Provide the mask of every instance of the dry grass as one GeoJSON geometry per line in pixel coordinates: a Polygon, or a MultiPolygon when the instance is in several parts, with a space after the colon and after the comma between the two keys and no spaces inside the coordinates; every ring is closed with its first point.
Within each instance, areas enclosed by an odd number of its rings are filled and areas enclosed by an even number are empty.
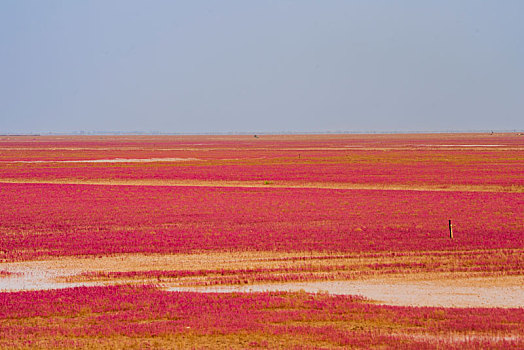
{"type": "Polygon", "coordinates": [[[316,252],[275,252],[271,251],[255,252],[206,252],[187,254],[159,255],[130,254],[94,257],[65,257],[49,260],[3,263],[0,266],[3,270],[20,274],[30,271],[50,271],[47,275],[48,282],[75,283],[101,283],[105,284],[126,283],[161,283],[175,286],[251,285],[261,283],[292,283],[309,281],[370,280],[379,280],[389,284],[412,282],[417,283],[425,281],[436,282],[442,286],[479,287],[519,287],[524,285],[523,271],[518,263],[524,255],[524,250],[512,250],[436,252],[424,252],[348,254],[340,254],[316,252]],[[489,261],[490,268],[479,269],[477,263],[489,261]],[[195,272],[187,275],[177,272],[195,272]],[[148,275],[151,271],[160,273],[148,275]]]}
{"type": "Polygon", "coordinates": [[[520,249],[513,250],[492,250],[437,252],[430,251],[424,252],[408,252],[391,254],[387,252],[377,253],[362,253],[344,254],[317,252],[244,251],[234,252],[197,252],[189,254],[172,254],[168,255],[156,254],[125,254],[109,256],[64,257],[34,262],[30,261],[6,263],[1,264],[4,268],[9,266],[41,264],[54,269],[65,269],[89,271],[114,271],[187,270],[191,271],[206,270],[262,269],[311,267],[352,266],[361,268],[365,265],[378,264],[408,264],[414,262],[421,264],[438,261],[445,270],[446,266],[457,268],[469,265],[472,260],[496,256],[520,260],[524,255],[524,250],[520,249]]]}

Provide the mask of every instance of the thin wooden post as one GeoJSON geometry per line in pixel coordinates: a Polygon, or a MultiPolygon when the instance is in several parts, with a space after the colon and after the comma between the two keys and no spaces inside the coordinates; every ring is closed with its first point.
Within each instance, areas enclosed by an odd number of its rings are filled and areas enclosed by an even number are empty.
{"type": "Polygon", "coordinates": [[[449,220],[449,229],[450,239],[453,239],[453,228],[451,220],[449,220]]]}

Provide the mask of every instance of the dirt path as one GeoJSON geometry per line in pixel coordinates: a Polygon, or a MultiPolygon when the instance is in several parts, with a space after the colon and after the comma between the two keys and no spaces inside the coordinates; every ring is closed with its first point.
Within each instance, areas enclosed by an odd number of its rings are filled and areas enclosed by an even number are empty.
{"type": "Polygon", "coordinates": [[[66,184],[89,185],[108,185],[115,186],[119,185],[132,186],[163,186],[180,187],[184,186],[207,187],[233,187],[256,188],[300,188],[323,189],[373,190],[422,191],[444,191],[481,192],[493,192],[520,193],[524,192],[524,187],[515,185],[509,186],[485,185],[456,185],[450,184],[440,185],[418,184],[371,184],[349,183],[309,182],[274,181],[270,182],[264,181],[193,180],[161,180],[147,179],[143,180],[135,179],[123,180],[107,179],[89,180],[67,179],[44,179],[40,180],[36,179],[0,179],[0,183],[39,184],[66,184]]]}
{"type": "MultiPolygon", "coordinates": [[[[467,277],[432,274],[425,273],[395,277],[374,277],[357,280],[253,284],[237,286],[186,287],[175,280],[168,281],[161,284],[168,291],[228,292],[285,291],[327,292],[331,294],[360,295],[384,304],[406,306],[477,307],[500,307],[507,308],[524,307],[524,276],[467,277]]],[[[145,271],[153,269],[164,270],[213,267],[218,268],[252,267],[274,260],[274,253],[268,252],[248,253],[221,253],[181,255],[123,256],[96,258],[67,258],[55,260],[5,263],[0,263],[0,270],[11,274],[0,278],[0,291],[38,290],[111,284],[129,282],[120,280],[96,281],[81,281],[67,282],[66,278],[88,271],[145,271]]],[[[288,259],[297,255],[292,253],[279,253],[279,259],[288,259]]]]}

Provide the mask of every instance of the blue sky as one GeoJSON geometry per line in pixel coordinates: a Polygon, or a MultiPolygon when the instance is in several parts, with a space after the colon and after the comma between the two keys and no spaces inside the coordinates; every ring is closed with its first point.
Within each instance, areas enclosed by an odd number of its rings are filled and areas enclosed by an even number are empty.
{"type": "Polygon", "coordinates": [[[237,132],[412,131],[479,130],[523,130],[524,124],[524,1],[244,1],[32,1],[2,0],[0,6],[0,133],[100,131],[152,131],[180,133],[237,132]]]}

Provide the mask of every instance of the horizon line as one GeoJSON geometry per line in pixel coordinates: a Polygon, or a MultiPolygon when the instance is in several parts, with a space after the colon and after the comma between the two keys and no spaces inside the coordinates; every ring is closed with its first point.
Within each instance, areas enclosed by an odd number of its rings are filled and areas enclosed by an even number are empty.
{"type": "Polygon", "coordinates": [[[491,129],[484,129],[482,130],[433,130],[389,131],[377,130],[355,131],[343,131],[339,130],[335,131],[277,131],[273,132],[261,131],[240,131],[218,132],[170,132],[148,131],[85,131],[61,132],[30,132],[26,133],[16,132],[0,133],[0,136],[78,136],[123,136],[127,135],[162,136],[177,135],[181,136],[186,135],[190,136],[205,135],[296,135],[311,135],[334,134],[425,134],[452,134],[469,133],[473,134],[478,133],[523,133],[524,129],[499,130],[491,129]]]}

